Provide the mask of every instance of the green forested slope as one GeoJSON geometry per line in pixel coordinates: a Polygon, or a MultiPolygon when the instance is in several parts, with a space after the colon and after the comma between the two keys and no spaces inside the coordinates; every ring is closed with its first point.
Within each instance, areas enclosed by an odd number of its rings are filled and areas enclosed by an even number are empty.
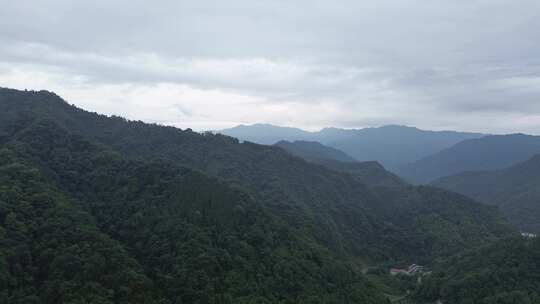
{"type": "Polygon", "coordinates": [[[11,140],[2,149],[2,201],[9,202],[2,205],[3,229],[8,232],[2,252],[3,264],[10,267],[3,274],[5,303],[25,303],[31,299],[37,303],[68,303],[148,303],[152,302],[195,303],[342,303],[349,301],[383,304],[384,298],[346,263],[333,260],[328,252],[309,238],[291,229],[269,214],[245,193],[189,169],[175,168],[163,163],[126,160],[116,153],[92,144],[59,128],[53,121],[39,121],[13,135],[11,140]],[[39,206],[49,203],[51,210],[41,211],[39,206]],[[26,206],[26,199],[36,206],[26,206]],[[18,196],[8,197],[17,191],[18,196]],[[14,264],[19,259],[21,265],[14,264]]]}
{"type": "Polygon", "coordinates": [[[355,162],[356,160],[342,151],[328,146],[322,145],[321,143],[312,141],[296,141],[292,142],[281,140],[273,145],[280,147],[292,154],[302,158],[309,161],[315,162],[326,159],[338,161],[343,162],[355,162]]]}
{"type": "Polygon", "coordinates": [[[444,192],[407,186],[393,191],[378,191],[370,189],[353,176],[300,160],[279,148],[249,143],[240,143],[235,139],[223,135],[199,134],[192,131],[128,121],[121,118],[112,118],[83,111],[69,105],[56,95],[48,92],[26,92],[4,89],[0,95],[0,118],[5,130],[18,129],[37,119],[47,118],[73,133],[84,136],[108,146],[123,154],[134,158],[159,159],[178,165],[196,169],[244,188],[270,209],[272,213],[291,225],[311,235],[324,246],[343,256],[361,257],[368,260],[403,259],[431,259],[436,256],[450,254],[463,247],[474,246],[487,242],[509,231],[504,221],[494,209],[473,203],[463,197],[444,192]],[[432,231],[428,239],[424,233],[434,222],[440,222],[442,227],[449,227],[432,231]],[[463,240],[459,243],[447,245],[449,239],[463,240]],[[457,205],[461,213],[459,218],[454,216],[457,205]],[[423,248],[441,248],[437,253],[423,248]],[[468,223],[466,230],[462,222],[468,223]]]}
{"type": "Polygon", "coordinates": [[[522,231],[540,233],[540,156],[538,155],[528,160],[501,170],[491,171],[472,171],[446,177],[434,181],[433,185],[443,188],[462,193],[485,203],[499,206],[503,212],[513,224],[522,231]]]}
{"type": "MultiPolygon", "coordinates": [[[[4,160],[7,174],[18,172],[9,166],[16,165],[35,173],[43,188],[23,187],[33,179],[3,177],[16,185],[5,182],[0,198],[14,191],[22,196],[0,200],[7,205],[0,218],[2,230],[12,226],[13,235],[3,233],[6,244],[19,241],[22,247],[36,247],[36,251],[26,254],[25,269],[9,268],[1,272],[0,290],[11,303],[33,296],[36,303],[58,303],[48,297],[47,286],[55,280],[73,290],[59,289],[61,296],[73,294],[73,303],[143,303],[151,300],[178,303],[378,303],[385,301],[377,290],[362,277],[360,269],[367,264],[394,261],[430,263],[434,259],[495,241],[503,236],[514,234],[496,209],[476,203],[462,196],[428,187],[403,186],[382,191],[365,185],[353,175],[306,162],[275,147],[243,143],[222,135],[203,134],[89,113],[69,105],[52,93],[0,89],[0,147],[10,159],[4,160]],[[57,233],[91,231],[95,239],[83,246],[86,236],[77,236],[60,241],[54,239],[65,237],[39,233],[50,231],[38,228],[55,220],[41,211],[27,211],[26,196],[32,196],[48,192],[52,208],[65,207],[65,217],[77,217],[57,233]],[[95,277],[79,277],[85,271],[69,271],[76,279],[57,274],[58,268],[35,259],[41,250],[56,256],[56,243],[68,248],[85,247],[79,251],[72,251],[75,267],[96,268],[95,277]],[[96,293],[84,288],[87,283],[100,290],[101,299],[85,301],[85,297],[96,293]],[[12,225],[13,213],[24,225],[12,225]],[[114,254],[98,251],[102,247],[113,248],[114,254]],[[115,256],[120,262],[108,261],[115,256]],[[52,245],[36,246],[44,242],[52,245]]],[[[4,265],[11,265],[12,244],[0,247],[4,265]]]]}
{"type": "Polygon", "coordinates": [[[159,303],[161,296],[138,262],[132,258],[121,244],[100,231],[97,227],[94,218],[86,212],[73,200],[67,197],[44,176],[41,171],[18,156],[18,151],[5,147],[0,149],[0,303],[159,303]]]}
{"type": "Polygon", "coordinates": [[[292,142],[281,141],[274,144],[292,154],[302,158],[310,162],[322,165],[328,168],[335,170],[349,173],[360,179],[360,181],[366,185],[373,187],[381,186],[384,187],[402,187],[407,185],[397,176],[389,172],[381,165],[375,161],[370,161],[360,162],[356,161],[342,152],[333,148],[327,147],[315,142],[298,141],[292,142]]]}
{"type": "Polygon", "coordinates": [[[422,303],[431,303],[441,298],[443,303],[454,304],[525,304],[540,303],[540,239],[531,240],[525,239],[508,239],[486,247],[457,255],[438,265],[435,272],[427,278],[414,296],[422,303]]]}

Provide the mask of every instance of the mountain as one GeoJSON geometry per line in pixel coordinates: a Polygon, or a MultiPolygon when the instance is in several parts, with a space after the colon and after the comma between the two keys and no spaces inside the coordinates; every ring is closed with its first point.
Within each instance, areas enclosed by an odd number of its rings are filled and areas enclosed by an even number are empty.
{"type": "Polygon", "coordinates": [[[440,299],[439,303],[457,304],[468,303],[484,303],[488,304],[503,303],[540,303],[540,239],[519,239],[515,238],[504,240],[488,246],[459,254],[439,264],[433,274],[424,278],[423,282],[415,293],[413,298],[419,303],[434,303],[440,299]]]}
{"type": "MultiPolygon", "coordinates": [[[[377,128],[369,128],[354,130],[351,137],[346,137],[336,138],[323,143],[344,151],[358,160],[363,161],[370,161],[375,160],[379,162],[384,166],[392,171],[398,167],[430,155],[453,145],[466,139],[475,138],[482,136],[482,134],[447,131],[427,131],[412,127],[390,125],[377,128]]],[[[321,130],[322,134],[336,130],[321,130]]]]}
{"type": "Polygon", "coordinates": [[[355,162],[342,162],[329,159],[320,159],[317,163],[325,166],[328,168],[339,171],[348,173],[360,179],[361,182],[371,187],[409,188],[409,186],[400,178],[396,175],[386,170],[382,165],[375,161],[355,162]]]}
{"type": "Polygon", "coordinates": [[[324,159],[334,160],[344,162],[354,162],[355,159],[343,152],[337,149],[323,145],[317,142],[305,141],[296,141],[292,142],[284,141],[279,141],[274,145],[286,150],[287,151],[292,154],[307,160],[310,161],[315,161],[319,160],[324,159]]]}
{"type": "Polygon", "coordinates": [[[314,240],[274,216],[248,193],[199,172],[155,160],[132,160],[100,144],[93,143],[47,119],[37,119],[15,128],[4,129],[4,141],[0,147],[0,254],[0,293],[1,303],[270,303],[341,303],[349,300],[364,303],[386,303],[384,296],[358,272],[351,272],[349,263],[337,260],[314,240]]]}
{"type": "Polygon", "coordinates": [[[482,134],[450,131],[426,131],[411,127],[391,125],[377,128],[351,129],[325,128],[318,132],[308,132],[299,129],[257,124],[249,126],[244,125],[220,131],[220,133],[235,137],[240,139],[263,144],[272,144],[281,140],[292,141],[302,140],[307,141],[316,141],[328,146],[341,150],[359,161],[377,161],[387,168],[394,169],[440,151],[464,140],[483,136],[482,134]]]}
{"type": "Polygon", "coordinates": [[[504,169],[491,171],[471,171],[438,179],[432,183],[435,186],[447,189],[464,194],[483,202],[499,206],[504,213],[512,223],[523,231],[530,232],[540,233],[540,155],[537,155],[528,160],[504,169]]]}
{"type": "Polygon", "coordinates": [[[378,191],[371,189],[353,176],[304,161],[277,147],[244,142],[223,135],[208,133],[200,134],[189,130],[184,130],[90,113],[72,106],[53,93],[47,92],[28,92],[5,89],[0,92],[0,129],[9,130],[20,128],[45,118],[74,134],[108,147],[130,158],[158,160],[195,170],[245,189],[274,214],[293,226],[303,222],[307,230],[323,245],[340,254],[359,256],[371,260],[391,258],[403,259],[412,257],[428,259],[436,255],[449,253],[477,242],[482,243],[497,238],[498,233],[507,233],[506,224],[495,209],[475,203],[462,196],[429,187],[405,187],[391,191],[378,191]],[[433,231],[429,240],[424,240],[424,225],[431,225],[437,222],[454,229],[433,231]],[[386,238],[380,239],[378,229],[386,229],[386,238]],[[456,243],[449,246],[447,238],[454,238],[456,243]],[[465,217],[470,228],[461,223],[465,217]],[[420,247],[414,242],[423,242],[420,247]],[[390,222],[393,226],[385,227],[390,222]]]}
{"type": "Polygon", "coordinates": [[[252,125],[241,125],[231,128],[219,131],[219,133],[237,138],[243,140],[261,144],[271,145],[283,140],[289,141],[302,140],[308,140],[316,137],[316,133],[305,131],[297,128],[277,126],[269,124],[254,124],[252,125]]]}
{"type": "Polygon", "coordinates": [[[427,186],[417,187],[407,185],[382,190],[367,185],[354,175],[303,160],[277,147],[238,141],[228,136],[196,132],[91,113],[68,104],[53,92],[0,89],[0,266],[0,298],[10,303],[57,303],[61,302],[94,303],[386,303],[382,293],[361,273],[364,266],[392,261],[428,263],[464,250],[490,244],[504,237],[516,234],[496,208],[477,203],[461,195],[427,186]]]}
{"type": "Polygon", "coordinates": [[[343,152],[334,148],[328,147],[316,142],[298,141],[293,142],[281,141],[274,145],[282,148],[292,154],[311,162],[319,164],[331,169],[351,174],[359,179],[365,184],[369,186],[400,187],[405,186],[405,183],[397,176],[385,170],[385,168],[377,162],[373,161],[362,162],[358,162],[343,152]]]}
{"type": "Polygon", "coordinates": [[[466,171],[487,170],[502,169],[518,162],[526,160],[536,154],[540,152],[540,136],[535,136],[520,134],[512,134],[510,135],[493,135],[475,139],[466,140],[440,152],[405,166],[396,171],[399,175],[413,182],[420,183],[426,183],[438,178],[459,173],[466,171]]]}

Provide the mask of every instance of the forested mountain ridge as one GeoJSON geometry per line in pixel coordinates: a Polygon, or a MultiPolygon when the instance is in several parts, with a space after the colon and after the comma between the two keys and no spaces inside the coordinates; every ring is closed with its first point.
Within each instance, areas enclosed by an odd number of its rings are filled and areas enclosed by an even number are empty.
{"type": "Polygon", "coordinates": [[[228,129],[219,131],[220,133],[235,137],[240,139],[263,144],[273,144],[281,140],[294,141],[300,140],[307,141],[316,141],[328,146],[341,150],[359,161],[378,161],[387,168],[393,170],[410,163],[438,152],[463,140],[481,137],[483,134],[451,131],[427,131],[412,127],[393,125],[389,125],[376,128],[352,129],[326,128],[316,132],[309,132],[296,128],[282,127],[265,124],[257,124],[253,125],[243,125],[228,129]]]}
{"type": "MultiPolygon", "coordinates": [[[[459,195],[428,187],[403,186],[389,191],[379,191],[365,185],[352,175],[307,162],[276,147],[244,143],[223,135],[203,134],[90,113],[71,106],[53,93],[0,89],[0,146],[16,158],[6,163],[21,163],[38,172],[48,187],[52,187],[71,202],[78,214],[86,213],[96,231],[113,240],[126,252],[126,264],[147,283],[154,299],[172,302],[213,303],[218,299],[224,303],[343,303],[349,301],[379,304],[382,298],[361,275],[360,268],[365,262],[374,263],[391,260],[425,262],[494,241],[502,237],[515,234],[495,208],[484,206],[459,195]]],[[[49,281],[42,278],[55,267],[38,271],[40,279],[12,278],[33,273],[35,265],[30,264],[31,270],[21,272],[14,268],[3,274],[4,281],[17,283],[2,291],[13,299],[26,295],[51,303],[42,289],[49,281]]],[[[137,296],[131,283],[117,292],[109,281],[91,285],[103,292],[103,303],[122,303],[121,293],[137,296]]],[[[9,211],[2,213],[2,229],[13,229],[13,234],[26,233],[22,225],[8,225],[8,214],[26,216],[25,204],[16,199],[9,200],[9,211]]],[[[83,285],[87,282],[67,277],[68,284],[79,301],[93,293],[83,285]]],[[[13,260],[11,251],[2,251],[3,264],[13,260]]],[[[39,237],[23,243],[33,248],[35,242],[50,241],[39,237]]],[[[65,247],[75,246],[76,238],[65,247]]]]}
{"type": "Polygon", "coordinates": [[[511,134],[509,135],[492,135],[463,141],[449,148],[396,170],[397,174],[413,182],[420,183],[427,183],[439,178],[467,171],[490,170],[501,169],[526,160],[536,154],[540,153],[540,136],[536,136],[521,134],[511,134]]]}
{"type": "Polygon", "coordinates": [[[38,120],[15,132],[1,148],[0,178],[3,188],[0,192],[2,227],[2,245],[0,265],[9,265],[2,274],[1,303],[254,303],[342,303],[348,300],[370,303],[385,303],[384,297],[357,272],[350,271],[351,265],[332,259],[329,253],[307,237],[298,233],[268,213],[246,193],[189,169],[172,167],[166,163],[127,160],[115,152],[91,143],[47,120],[38,120]]]}
{"type": "Polygon", "coordinates": [[[30,117],[48,117],[73,133],[88,137],[130,157],[162,160],[201,171],[245,188],[254,196],[291,225],[304,225],[318,240],[333,250],[347,255],[364,256],[372,259],[403,258],[414,256],[418,259],[440,254],[454,252],[465,246],[488,241],[506,229],[505,224],[495,209],[477,204],[461,196],[430,188],[405,187],[391,191],[373,191],[352,176],[306,162],[277,147],[247,143],[239,143],[235,138],[207,133],[202,135],[192,131],[128,121],[117,117],[110,118],[81,110],[69,105],[53,93],[45,92],[27,92],[5,89],[0,93],[0,116],[4,125],[10,121],[31,121],[30,117]],[[431,225],[427,218],[453,229],[432,231],[429,238],[425,239],[425,225],[431,225]],[[381,238],[378,231],[385,230],[385,238],[381,238]],[[455,239],[455,243],[448,244],[447,239],[455,239]]]}
{"type": "Polygon", "coordinates": [[[432,185],[460,193],[476,199],[485,203],[499,206],[504,213],[515,226],[520,228],[522,231],[540,233],[540,155],[536,155],[528,160],[500,170],[486,171],[471,171],[441,178],[433,182],[432,185]]]}
{"type": "Polygon", "coordinates": [[[58,188],[49,183],[49,178],[43,175],[40,170],[29,164],[18,156],[18,152],[2,146],[0,155],[0,304],[22,303],[160,303],[160,294],[137,261],[131,257],[120,243],[103,233],[97,228],[93,217],[82,210],[78,204],[64,195],[58,188]]]}
{"type": "Polygon", "coordinates": [[[275,145],[284,149],[290,153],[311,162],[319,164],[331,169],[349,173],[360,179],[365,184],[369,186],[396,187],[402,187],[406,186],[405,182],[395,175],[389,172],[381,165],[375,161],[358,162],[343,152],[333,148],[325,146],[319,143],[300,141],[290,142],[280,141],[275,145]]]}
{"type": "Polygon", "coordinates": [[[296,141],[292,142],[281,140],[274,145],[284,149],[290,153],[294,155],[298,156],[306,160],[316,162],[322,159],[327,159],[339,161],[344,162],[355,162],[356,160],[342,151],[328,146],[323,145],[319,142],[305,141],[296,141]]]}
{"type": "Polygon", "coordinates": [[[478,249],[462,253],[444,261],[437,265],[433,274],[425,278],[413,296],[420,303],[433,303],[437,300],[450,304],[474,304],[478,303],[487,304],[529,304],[540,303],[540,239],[524,239],[515,238],[503,240],[491,245],[478,249]]]}

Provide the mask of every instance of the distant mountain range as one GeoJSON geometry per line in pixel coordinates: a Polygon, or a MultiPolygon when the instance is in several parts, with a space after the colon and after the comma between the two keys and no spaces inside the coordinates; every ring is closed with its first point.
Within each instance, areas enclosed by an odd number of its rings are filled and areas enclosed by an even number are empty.
{"type": "MultiPolygon", "coordinates": [[[[200,133],[88,112],[68,104],[53,92],[0,89],[0,245],[0,302],[9,303],[360,303],[372,304],[386,303],[388,290],[401,289],[395,285],[381,283],[362,273],[365,266],[399,262],[428,264],[468,249],[474,249],[517,234],[497,208],[479,203],[459,194],[429,186],[378,187],[371,182],[376,174],[348,168],[330,167],[304,160],[279,147],[243,142],[222,134],[200,133]]],[[[378,174],[385,171],[375,163],[359,163],[359,169],[370,168],[378,174]]],[[[339,164],[348,163],[330,159],[339,164]]]]}
{"type": "Polygon", "coordinates": [[[369,186],[402,187],[406,181],[416,184],[431,183],[435,186],[463,194],[485,203],[499,206],[511,222],[522,231],[539,233],[540,227],[540,136],[517,134],[484,136],[476,133],[441,132],[423,131],[415,128],[399,126],[389,126],[356,130],[348,130],[332,128],[324,129],[319,132],[308,132],[293,128],[285,128],[268,125],[254,125],[229,129],[226,133],[239,135],[238,130],[242,131],[243,138],[261,142],[261,138],[265,138],[267,144],[282,136],[286,138],[308,138],[313,141],[301,140],[291,141],[281,140],[275,144],[292,154],[334,170],[351,174],[369,186]],[[428,153],[433,153],[414,161],[400,166],[396,165],[428,153]],[[390,167],[393,174],[385,170],[378,161],[390,167]],[[377,161],[354,161],[359,159],[373,159],[377,161]],[[434,150],[449,145],[438,152],[434,150]]]}
{"type": "Polygon", "coordinates": [[[298,128],[277,126],[269,124],[254,124],[252,125],[241,125],[231,128],[218,131],[216,132],[219,133],[237,138],[244,141],[248,141],[261,144],[270,145],[274,144],[281,140],[290,141],[302,140],[311,141],[316,141],[323,142],[317,139],[318,132],[310,132],[298,128]]]}
{"type": "Polygon", "coordinates": [[[316,141],[331,147],[341,150],[359,161],[377,161],[387,168],[395,169],[433,154],[464,140],[480,137],[484,134],[475,133],[448,131],[427,131],[412,127],[391,125],[375,128],[353,129],[326,128],[316,132],[310,132],[295,128],[277,126],[266,124],[257,124],[253,125],[242,125],[232,128],[219,131],[220,133],[244,140],[262,144],[273,144],[281,140],[292,141],[302,140],[307,141],[316,141]]]}
{"type": "Polygon", "coordinates": [[[513,134],[509,135],[497,135],[487,136],[480,138],[465,140],[449,148],[400,168],[394,171],[399,175],[415,183],[426,183],[438,178],[459,173],[466,171],[479,170],[489,170],[502,169],[518,162],[526,160],[536,154],[540,152],[540,136],[535,136],[520,134],[513,134]]]}
{"type": "Polygon", "coordinates": [[[322,144],[318,142],[310,141],[297,141],[291,142],[283,140],[276,143],[275,145],[282,148],[286,150],[290,153],[294,155],[298,156],[307,160],[316,162],[322,159],[327,159],[339,161],[344,162],[355,162],[356,160],[342,151],[322,144]]]}
{"type": "Polygon", "coordinates": [[[540,233],[540,155],[536,155],[530,159],[501,170],[489,171],[470,171],[442,178],[437,180],[432,183],[433,185],[460,193],[476,199],[483,202],[499,206],[513,224],[521,229],[522,231],[540,233]]]}

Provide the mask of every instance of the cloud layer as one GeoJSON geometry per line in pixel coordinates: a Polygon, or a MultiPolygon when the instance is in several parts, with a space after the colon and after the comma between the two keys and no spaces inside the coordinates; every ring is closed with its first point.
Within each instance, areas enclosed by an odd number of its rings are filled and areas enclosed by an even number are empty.
{"type": "Polygon", "coordinates": [[[466,0],[303,1],[144,1],[0,1],[0,86],[54,90],[69,101],[87,109],[137,119],[197,129],[219,129],[241,123],[265,122],[314,129],[327,126],[360,127],[387,124],[406,124],[433,129],[455,129],[500,133],[517,131],[540,134],[540,2],[533,0],[466,0]]]}

